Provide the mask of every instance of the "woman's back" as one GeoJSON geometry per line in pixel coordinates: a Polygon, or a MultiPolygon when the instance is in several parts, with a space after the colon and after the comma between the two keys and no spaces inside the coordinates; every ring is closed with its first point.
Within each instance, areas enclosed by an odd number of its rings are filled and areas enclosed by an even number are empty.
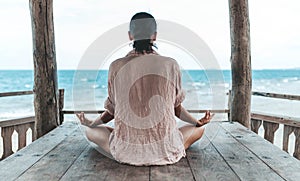
{"type": "Polygon", "coordinates": [[[110,68],[109,77],[109,96],[105,106],[115,116],[115,128],[110,137],[110,149],[113,156],[118,161],[136,165],[157,165],[174,163],[178,161],[185,153],[183,142],[183,138],[177,127],[174,115],[174,107],[181,103],[184,97],[183,93],[180,86],[181,82],[179,67],[175,60],[155,54],[139,55],[130,53],[129,55],[112,63],[110,68]]]}

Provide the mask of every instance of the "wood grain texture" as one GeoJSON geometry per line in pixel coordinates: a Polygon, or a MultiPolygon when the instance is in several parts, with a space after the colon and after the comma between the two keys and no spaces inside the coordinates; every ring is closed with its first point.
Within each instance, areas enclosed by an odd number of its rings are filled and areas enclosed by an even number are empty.
{"type": "Polygon", "coordinates": [[[110,181],[110,180],[123,181],[131,180],[134,181],[144,181],[149,180],[150,170],[151,169],[150,167],[142,166],[133,166],[129,165],[121,164],[115,161],[111,160],[110,159],[111,164],[110,165],[107,169],[108,169],[107,176],[105,180],[110,181]]]}
{"type": "Polygon", "coordinates": [[[27,130],[31,127],[29,126],[33,123],[29,123],[25,124],[16,126],[14,126],[14,128],[18,134],[18,150],[19,150],[26,146],[26,136],[27,130]]]}
{"type": "Polygon", "coordinates": [[[195,178],[195,180],[199,181],[206,180],[212,180],[216,181],[220,180],[225,181],[231,181],[240,180],[239,178],[218,152],[212,144],[207,145],[204,149],[203,147],[202,149],[201,142],[197,142],[191,146],[187,151],[187,158],[192,171],[195,178]]]}
{"type": "MultiPolygon", "coordinates": [[[[33,165],[40,160],[43,156],[49,152],[54,148],[61,142],[71,133],[75,130],[76,124],[68,122],[66,123],[37,140],[31,144],[22,149],[18,152],[1,161],[0,164],[0,171],[1,179],[6,180],[14,180],[33,165]]],[[[71,146],[73,145],[68,145],[71,146]]]]}
{"type": "Polygon", "coordinates": [[[29,0],[32,27],[33,49],[34,73],[34,100],[35,116],[36,120],[35,125],[35,129],[34,131],[37,138],[38,138],[49,132],[51,130],[58,126],[58,92],[57,71],[56,58],[55,45],[54,34],[53,11],[53,0],[29,0]]]}
{"type": "Polygon", "coordinates": [[[43,137],[37,140],[17,153],[0,162],[0,180],[98,180],[117,180],[139,180],[235,180],[298,180],[300,177],[300,162],[286,153],[238,123],[217,123],[220,129],[215,129],[218,133],[216,137],[210,138],[211,143],[205,147],[201,147],[197,143],[187,150],[187,157],[182,159],[177,163],[172,165],[160,166],[139,167],[121,164],[104,156],[97,151],[89,144],[86,148],[87,143],[80,132],[74,132],[78,125],[70,122],[65,122],[64,124],[43,137]]]}
{"type": "Polygon", "coordinates": [[[34,117],[27,117],[25,118],[21,118],[10,120],[6,120],[2,123],[3,122],[0,122],[2,127],[1,128],[2,132],[3,144],[3,148],[2,148],[4,151],[2,156],[0,159],[0,160],[5,158],[13,154],[12,147],[12,135],[15,130],[18,134],[18,150],[19,150],[26,146],[26,131],[34,126],[34,117]]]}
{"type": "Polygon", "coordinates": [[[264,134],[264,138],[272,143],[274,143],[274,135],[278,128],[279,128],[279,124],[278,123],[274,123],[265,121],[263,123],[264,131],[265,129],[264,134]]]}
{"type": "Polygon", "coordinates": [[[151,166],[150,175],[150,180],[157,181],[162,181],[160,180],[169,181],[182,181],[180,180],[190,181],[194,180],[192,172],[186,158],[182,158],[180,161],[172,165],[164,166],[151,166]]]}
{"type": "Polygon", "coordinates": [[[87,147],[88,143],[83,136],[83,132],[78,128],[63,141],[64,142],[59,143],[56,147],[46,154],[36,163],[22,174],[17,180],[25,180],[23,181],[32,180],[59,180],[73,163],[83,151],[87,147]]]}
{"type": "Polygon", "coordinates": [[[19,118],[6,120],[2,120],[0,123],[0,127],[16,126],[19,125],[29,123],[34,123],[35,119],[35,117],[33,116],[28,116],[30,117],[19,118]]]}
{"type": "Polygon", "coordinates": [[[258,131],[262,123],[262,121],[261,120],[253,119],[252,117],[251,122],[251,130],[257,134],[258,134],[258,131]]]}
{"type": "MultiPolygon", "coordinates": [[[[249,130],[246,129],[241,125],[237,123],[234,124],[224,123],[221,126],[225,129],[240,143],[246,147],[246,148],[260,159],[270,168],[279,175],[286,180],[294,181],[298,181],[300,177],[300,161],[291,156],[266,140],[263,139],[258,135],[249,130]]],[[[261,177],[254,177],[258,180],[261,177]]],[[[271,180],[272,176],[268,179],[266,180],[271,180]]],[[[266,177],[270,175],[266,173],[266,177]]],[[[254,164],[252,167],[256,167],[254,164]]]]}
{"type": "Polygon", "coordinates": [[[295,95],[281,94],[274,93],[260,92],[253,91],[252,94],[252,95],[259,96],[274,98],[286,99],[291,100],[300,100],[300,96],[299,95],[295,95]]]}
{"type": "Polygon", "coordinates": [[[34,133],[35,127],[35,123],[31,123],[30,126],[30,128],[32,132],[32,142],[36,140],[36,137],[34,133]]]}
{"type": "Polygon", "coordinates": [[[287,152],[288,152],[289,138],[290,135],[293,131],[294,129],[295,128],[287,125],[284,125],[283,136],[283,144],[282,149],[287,152]]]}
{"type": "Polygon", "coordinates": [[[122,180],[136,180],[138,181],[149,180],[149,175],[150,167],[138,167],[120,164],[113,160],[105,156],[104,156],[91,146],[88,146],[85,150],[64,175],[61,180],[63,181],[72,180],[78,180],[79,178],[82,180],[94,180],[101,181],[108,180],[106,181],[115,180],[117,181],[122,180]]]}
{"type": "Polygon", "coordinates": [[[64,115],[63,111],[64,105],[64,89],[60,89],[59,92],[59,125],[61,125],[63,123],[64,119],[64,115]]]}
{"type": "Polygon", "coordinates": [[[61,178],[62,181],[77,180],[83,180],[100,181],[105,180],[108,171],[107,168],[108,164],[110,164],[108,158],[105,158],[107,157],[101,155],[98,151],[90,146],[88,146],[82,153],[74,163],[61,178]]]}
{"type": "Polygon", "coordinates": [[[252,82],[251,63],[250,33],[250,28],[248,8],[248,0],[229,0],[230,27],[231,47],[231,65],[232,79],[231,100],[230,117],[230,121],[237,121],[241,123],[245,126],[249,128],[250,127],[251,109],[252,82]]]}
{"type": "MultiPolygon", "coordinates": [[[[84,112],[86,114],[100,114],[104,112],[104,110],[63,110],[62,112],[65,114],[72,114],[84,112]]],[[[214,110],[209,110],[210,111],[213,113],[229,113],[229,110],[227,109],[212,109],[214,110]]],[[[206,110],[186,110],[190,113],[204,113],[208,110],[206,108],[206,110]]]]}
{"type": "Polygon", "coordinates": [[[294,157],[299,159],[300,161],[300,128],[294,128],[294,133],[296,138],[294,139],[296,139],[295,142],[295,150],[293,155],[294,157]]]}
{"type": "MultiPolygon", "coordinates": [[[[222,128],[223,124],[229,124],[234,125],[238,123],[230,124],[232,123],[221,123],[220,125],[221,127],[218,132],[217,136],[211,141],[213,145],[224,159],[230,167],[231,167],[241,180],[285,180],[275,172],[258,157],[255,152],[251,152],[248,148],[236,140],[230,132],[222,128]]],[[[243,133],[239,135],[236,135],[236,137],[243,137],[243,133]]],[[[247,130],[244,127],[243,130],[247,130]]]]}
{"type": "Polygon", "coordinates": [[[25,95],[29,95],[33,94],[33,91],[19,91],[15,92],[6,92],[0,93],[0,97],[7,97],[12,96],[25,95]]]}
{"type": "Polygon", "coordinates": [[[284,116],[271,114],[269,113],[265,114],[267,113],[255,112],[257,111],[251,113],[252,120],[253,119],[255,119],[262,120],[275,123],[278,123],[295,127],[300,127],[300,118],[284,116]]]}
{"type": "Polygon", "coordinates": [[[10,127],[2,127],[1,129],[1,133],[3,140],[3,154],[1,159],[5,158],[11,155],[12,153],[13,155],[12,146],[12,135],[14,131],[14,130],[13,126],[8,126],[10,127]]]}

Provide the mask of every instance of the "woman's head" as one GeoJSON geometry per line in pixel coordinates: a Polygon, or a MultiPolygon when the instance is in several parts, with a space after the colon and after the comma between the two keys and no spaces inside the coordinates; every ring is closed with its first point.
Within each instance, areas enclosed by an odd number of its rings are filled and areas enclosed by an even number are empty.
{"type": "Polygon", "coordinates": [[[129,32],[128,32],[130,40],[134,40],[134,45],[133,45],[137,53],[148,53],[153,51],[152,49],[153,43],[156,39],[157,24],[154,18],[151,14],[143,12],[142,12],[135,14],[131,19],[129,28],[129,32]]]}

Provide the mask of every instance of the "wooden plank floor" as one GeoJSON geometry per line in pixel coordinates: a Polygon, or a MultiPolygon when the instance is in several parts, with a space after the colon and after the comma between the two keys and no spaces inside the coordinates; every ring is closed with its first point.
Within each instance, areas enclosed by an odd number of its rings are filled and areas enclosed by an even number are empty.
{"type": "Polygon", "coordinates": [[[158,180],[226,180],[230,181],[241,180],[300,180],[300,162],[278,148],[237,123],[232,124],[227,122],[215,123],[218,127],[216,136],[213,139],[205,138],[209,144],[203,148],[197,143],[187,150],[187,157],[182,159],[174,165],[162,166],[138,167],[120,164],[102,155],[91,146],[87,142],[77,124],[68,121],[61,126],[13,155],[0,162],[0,181],[19,180],[110,180],[116,181],[121,180],[127,181],[158,180]]]}

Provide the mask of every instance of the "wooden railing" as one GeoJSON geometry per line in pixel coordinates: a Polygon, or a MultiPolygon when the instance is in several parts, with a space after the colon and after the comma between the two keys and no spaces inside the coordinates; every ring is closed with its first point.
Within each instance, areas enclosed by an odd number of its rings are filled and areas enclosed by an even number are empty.
{"type": "Polygon", "coordinates": [[[0,123],[1,131],[1,135],[3,139],[3,153],[2,158],[5,158],[12,154],[13,154],[12,145],[12,135],[15,130],[18,134],[18,150],[26,146],[26,138],[27,132],[30,128],[32,131],[32,141],[36,140],[35,139],[34,132],[34,116],[30,117],[16,119],[1,121],[0,123]]]}
{"type": "MultiPolygon", "coordinates": [[[[62,110],[63,114],[73,114],[83,112],[86,114],[100,114],[104,112],[104,110],[75,110],[77,111],[71,110],[63,110],[63,112],[62,110]]],[[[229,113],[229,109],[221,109],[219,110],[209,110],[213,113],[229,113]]],[[[187,110],[188,112],[193,113],[204,113],[208,110],[187,110]]]]}
{"type": "MultiPolygon", "coordinates": [[[[289,138],[292,133],[294,133],[295,137],[295,141],[294,145],[295,145],[293,156],[298,159],[300,159],[300,118],[282,116],[280,115],[273,115],[269,113],[256,112],[252,112],[251,115],[251,130],[258,134],[258,131],[261,125],[263,125],[264,131],[264,138],[272,143],[274,143],[274,136],[279,127],[279,124],[282,124],[284,126],[283,133],[283,138],[282,149],[288,153],[289,138]]],[[[300,100],[300,96],[296,95],[276,94],[274,93],[256,92],[251,93],[255,96],[260,96],[280,99],[295,100],[300,100]]]]}
{"type": "MultiPolygon", "coordinates": [[[[36,138],[34,133],[35,125],[35,119],[34,115],[29,117],[20,118],[4,120],[0,121],[1,134],[3,141],[3,154],[1,158],[0,156],[0,160],[1,160],[7,157],[13,153],[12,136],[15,130],[18,134],[17,141],[18,142],[18,146],[17,150],[21,149],[27,145],[26,138],[27,132],[30,128],[32,132],[32,140],[33,142],[36,138]]],[[[64,96],[64,90],[60,88],[59,93],[59,123],[62,124],[63,120],[63,116],[64,96]]],[[[20,91],[18,92],[14,92],[0,93],[0,98],[2,97],[17,96],[28,95],[32,95],[34,91],[20,91]]]]}

